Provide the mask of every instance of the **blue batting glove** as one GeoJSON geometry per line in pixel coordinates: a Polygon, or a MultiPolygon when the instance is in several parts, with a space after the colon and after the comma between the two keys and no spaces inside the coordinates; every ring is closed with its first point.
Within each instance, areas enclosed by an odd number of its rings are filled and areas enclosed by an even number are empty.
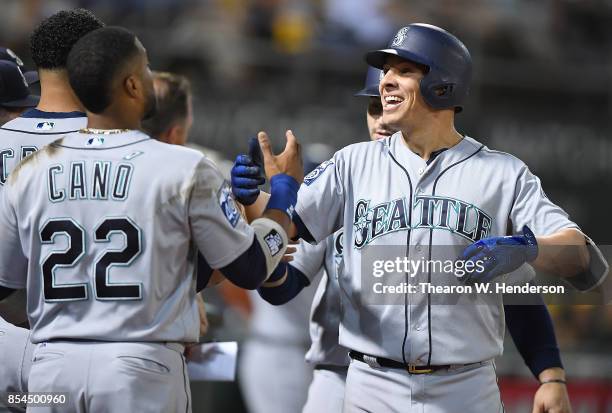
{"type": "Polygon", "coordinates": [[[251,205],[256,201],[260,191],[259,186],[265,184],[265,177],[263,173],[263,157],[256,138],[249,139],[249,155],[238,155],[231,170],[231,180],[232,192],[237,201],[244,205],[251,205]],[[253,144],[253,139],[255,140],[256,148],[253,144]]]}
{"type": "Polygon", "coordinates": [[[260,168],[260,176],[265,180],[264,157],[260,146],[257,137],[250,137],[248,143],[248,154],[254,164],[260,168]]]}
{"type": "Polygon", "coordinates": [[[472,244],[465,249],[459,259],[466,262],[471,261],[475,269],[461,278],[462,282],[489,282],[499,276],[514,271],[526,262],[531,262],[538,256],[538,245],[534,234],[527,226],[523,226],[523,235],[517,235],[501,237],[492,237],[480,240],[472,244]]]}

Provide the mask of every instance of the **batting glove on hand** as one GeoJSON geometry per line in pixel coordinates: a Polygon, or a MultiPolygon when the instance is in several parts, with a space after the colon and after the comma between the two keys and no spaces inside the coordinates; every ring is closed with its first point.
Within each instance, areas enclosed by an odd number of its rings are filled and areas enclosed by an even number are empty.
{"type": "Polygon", "coordinates": [[[264,184],[265,180],[263,164],[263,158],[257,138],[249,138],[249,155],[242,154],[237,156],[231,171],[231,180],[232,192],[237,201],[246,206],[253,204],[257,199],[260,192],[259,186],[264,184]]]}
{"type": "Polygon", "coordinates": [[[517,235],[501,237],[493,237],[480,240],[472,244],[465,249],[459,259],[465,261],[465,266],[469,260],[474,264],[469,265],[475,269],[462,277],[460,281],[469,282],[488,282],[501,275],[509,273],[517,269],[523,264],[534,260],[538,254],[538,245],[534,234],[527,226],[523,226],[523,235],[517,235]]]}

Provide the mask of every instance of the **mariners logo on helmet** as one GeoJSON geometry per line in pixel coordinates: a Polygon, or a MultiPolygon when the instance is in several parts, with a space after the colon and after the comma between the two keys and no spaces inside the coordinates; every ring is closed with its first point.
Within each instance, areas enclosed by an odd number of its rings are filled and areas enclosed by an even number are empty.
{"type": "Polygon", "coordinates": [[[23,66],[23,62],[11,49],[7,48],[6,51],[6,52],[10,57],[14,59],[16,64],[19,66],[23,66]]]}
{"type": "Polygon", "coordinates": [[[404,27],[398,31],[391,45],[391,47],[395,47],[401,45],[406,37],[407,33],[408,33],[409,27],[404,27]]]}

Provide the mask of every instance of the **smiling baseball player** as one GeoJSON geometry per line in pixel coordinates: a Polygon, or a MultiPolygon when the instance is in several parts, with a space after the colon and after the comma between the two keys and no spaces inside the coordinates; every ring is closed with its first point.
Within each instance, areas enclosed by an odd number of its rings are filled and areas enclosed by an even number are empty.
{"type": "MultiPolygon", "coordinates": [[[[306,359],[316,365],[313,379],[304,412],[342,411],[346,375],[348,368],[348,350],[338,344],[338,335],[341,305],[338,289],[338,272],[342,270],[343,231],[341,230],[315,246],[302,242],[292,262],[272,276],[269,281],[270,286],[264,286],[259,289],[261,295],[272,304],[283,304],[299,293],[301,288],[309,284],[315,274],[324,268],[324,277],[318,286],[311,313],[311,338],[313,343],[306,359]],[[284,276],[284,283],[274,282],[284,276]],[[298,282],[292,282],[294,277],[298,282]]],[[[551,319],[546,307],[540,300],[540,304],[533,306],[504,306],[506,322],[519,351],[536,378],[544,382],[553,377],[564,375],[551,319]]],[[[395,132],[383,120],[383,109],[379,94],[379,83],[383,73],[379,70],[369,67],[365,86],[356,96],[368,96],[367,123],[371,139],[376,140],[391,136],[395,132]]],[[[233,191],[239,201],[253,205],[257,192],[255,163],[241,163],[255,157],[239,156],[232,172],[233,191]]],[[[567,413],[571,411],[566,387],[561,383],[549,381],[539,389],[534,400],[534,412],[542,412],[556,409],[560,413],[567,413]]],[[[528,265],[524,265],[513,275],[529,279],[535,274],[528,265]]]]}
{"type": "MultiPolygon", "coordinates": [[[[468,94],[472,60],[466,47],[454,36],[438,27],[415,23],[399,30],[388,48],[368,54],[368,63],[385,71],[380,84],[384,122],[400,132],[376,142],[354,144],[344,148],[303,180],[291,235],[319,242],[344,226],[343,270],[338,277],[342,307],[339,342],[350,350],[351,362],[347,376],[344,406],[345,411],[417,411],[440,412],[457,411],[486,412],[503,411],[492,360],[503,351],[503,310],[501,294],[478,295],[467,299],[476,305],[461,306],[436,303],[431,293],[411,294],[406,290],[389,304],[372,299],[372,272],[361,265],[394,249],[410,261],[455,261],[462,253],[467,261],[476,256],[486,263],[481,271],[432,277],[430,270],[420,271],[417,278],[430,284],[459,287],[466,278],[484,279],[512,271],[527,263],[567,278],[579,288],[582,280],[592,288],[606,275],[606,265],[588,267],[600,256],[591,254],[585,237],[564,211],[544,196],[540,182],[521,161],[505,153],[490,150],[476,140],[456,132],[453,120],[468,94]],[[575,246],[569,255],[557,256],[547,247],[561,244],[575,246]]],[[[563,383],[562,371],[558,377],[544,378],[543,383],[563,383]]]]}
{"type": "MultiPolygon", "coordinates": [[[[147,411],[182,412],[191,410],[182,343],[197,342],[199,326],[196,300],[195,247],[201,252],[210,268],[248,280],[254,289],[265,281],[280,261],[287,246],[287,230],[303,171],[297,142],[289,132],[285,151],[274,157],[268,149],[267,167],[276,171],[272,180],[272,198],[264,215],[248,227],[236,209],[231,192],[218,170],[200,152],[155,141],[140,131],[141,120],[155,110],[153,83],[145,49],[130,31],[110,26],[90,32],[76,43],[69,55],[67,67],[71,86],[88,112],[88,128],[67,135],[29,156],[11,174],[0,196],[0,227],[4,236],[0,257],[0,300],[16,289],[28,288],[28,310],[33,342],[37,343],[28,389],[35,392],[67,392],[67,402],[39,408],[40,412],[120,411],[142,412],[147,411]]],[[[259,138],[263,147],[269,148],[268,136],[262,133],[259,138]]]]}

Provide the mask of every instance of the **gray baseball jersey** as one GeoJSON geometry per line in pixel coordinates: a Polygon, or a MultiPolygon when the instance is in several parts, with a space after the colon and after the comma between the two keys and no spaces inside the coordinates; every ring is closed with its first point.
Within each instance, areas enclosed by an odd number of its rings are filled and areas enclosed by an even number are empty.
{"type": "Polygon", "coordinates": [[[348,350],[338,344],[338,335],[341,313],[341,304],[338,289],[338,272],[342,270],[343,231],[339,230],[334,234],[318,244],[312,245],[301,240],[297,252],[293,255],[294,259],[290,264],[301,272],[312,282],[318,274],[323,273],[313,298],[310,315],[310,336],[312,343],[305,359],[313,364],[326,365],[347,366],[349,362],[348,350]]]}
{"type": "MultiPolygon", "coordinates": [[[[66,133],[75,131],[86,126],[87,120],[83,112],[61,113],[44,112],[34,109],[30,109],[17,118],[10,121],[0,127],[0,191],[1,191],[10,173],[22,159],[66,133]]],[[[5,327],[7,333],[0,343],[0,352],[11,362],[1,363],[5,367],[0,375],[0,381],[5,383],[0,389],[6,386],[13,391],[27,391],[27,379],[32,361],[31,356],[33,348],[29,340],[29,331],[10,325],[0,318],[0,325],[5,327]]]]}
{"type": "MultiPolygon", "coordinates": [[[[411,260],[455,260],[466,246],[482,238],[517,233],[527,224],[537,235],[550,234],[564,228],[577,228],[564,211],[549,200],[542,190],[540,181],[522,161],[508,154],[491,150],[468,136],[428,164],[405,145],[401,133],[397,133],[387,139],[351,145],[337,152],[332,159],[322,164],[306,177],[299,193],[296,211],[317,243],[344,226],[344,270],[339,275],[340,294],[343,307],[340,329],[340,344],[369,355],[385,357],[418,365],[465,364],[493,358],[501,354],[504,330],[504,320],[501,294],[479,294],[470,298],[473,305],[432,305],[432,294],[401,294],[397,305],[383,305],[369,301],[372,292],[362,288],[362,283],[371,281],[373,273],[362,269],[368,255],[397,247],[411,260]]],[[[461,285],[453,274],[429,280],[432,284],[461,285]]]]}
{"type": "Polygon", "coordinates": [[[0,230],[4,235],[0,258],[0,285],[14,289],[28,288],[28,312],[34,342],[65,338],[117,341],[197,342],[199,328],[198,311],[195,296],[194,258],[196,246],[212,268],[220,268],[229,264],[250,247],[254,238],[253,230],[242,220],[231,197],[231,190],[212,163],[195,150],[160,143],[137,131],[110,134],[72,133],[28,157],[11,174],[0,197],[0,230]]]}
{"type": "Polygon", "coordinates": [[[80,112],[57,113],[53,112],[44,112],[34,109],[24,112],[21,116],[6,123],[0,129],[0,187],[4,186],[9,174],[22,159],[43,146],[55,140],[60,136],[69,132],[74,132],[87,126],[87,119],[84,113],[80,112]]]}

